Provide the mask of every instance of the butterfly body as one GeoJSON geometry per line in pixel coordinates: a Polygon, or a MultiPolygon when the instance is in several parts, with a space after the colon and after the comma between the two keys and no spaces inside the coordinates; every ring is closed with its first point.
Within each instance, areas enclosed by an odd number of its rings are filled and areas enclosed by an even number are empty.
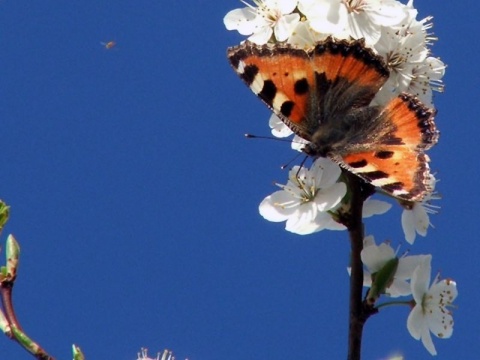
{"type": "Polygon", "coordinates": [[[389,77],[389,72],[382,59],[365,46],[362,40],[337,40],[329,38],[308,49],[298,49],[286,44],[265,45],[260,46],[247,42],[239,46],[228,49],[228,57],[235,71],[257,96],[295,133],[310,142],[304,149],[305,153],[314,157],[328,157],[366,181],[395,197],[409,201],[420,201],[430,192],[432,179],[428,165],[429,158],[424,152],[438,141],[438,133],[433,120],[435,111],[426,107],[412,95],[402,93],[384,106],[370,106],[371,101],[389,77]]]}

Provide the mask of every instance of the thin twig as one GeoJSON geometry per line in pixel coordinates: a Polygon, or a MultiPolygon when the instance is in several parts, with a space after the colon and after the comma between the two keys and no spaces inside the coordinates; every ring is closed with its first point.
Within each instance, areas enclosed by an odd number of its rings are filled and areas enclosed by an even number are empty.
{"type": "Polygon", "coordinates": [[[12,291],[13,291],[14,280],[3,279],[0,283],[0,295],[1,297],[3,310],[6,318],[12,331],[7,335],[13,340],[20,344],[23,348],[34,356],[37,360],[56,360],[48,354],[46,352],[41,346],[36,343],[25,334],[15,314],[13,303],[12,291]]]}

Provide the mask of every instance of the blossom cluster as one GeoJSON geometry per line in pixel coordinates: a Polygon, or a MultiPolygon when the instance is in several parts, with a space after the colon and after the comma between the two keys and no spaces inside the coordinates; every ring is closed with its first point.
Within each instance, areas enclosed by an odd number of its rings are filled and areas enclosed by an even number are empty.
{"type": "MultiPolygon", "coordinates": [[[[347,190],[346,186],[342,179],[340,166],[327,158],[320,157],[315,160],[310,168],[294,166],[289,172],[289,178],[287,184],[275,184],[282,189],[264,198],[259,207],[260,214],[267,220],[274,222],[281,222],[286,221],[286,230],[301,235],[311,234],[325,229],[332,230],[346,230],[345,226],[335,221],[342,206],[342,200],[346,194],[347,190]]],[[[429,203],[434,194],[421,202],[405,203],[402,214],[401,221],[406,240],[412,245],[417,235],[426,236],[427,230],[430,225],[429,213],[436,213],[435,207],[429,203]]],[[[391,208],[391,204],[380,200],[370,198],[365,201],[363,211],[363,218],[384,214],[391,208]]]]}
{"type": "Polygon", "coordinates": [[[423,104],[432,105],[432,90],[443,91],[442,79],[446,65],[439,59],[432,56],[429,48],[436,39],[429,31],[432,27],[431,16],[417,21],[417,11],[413,6],[413,0],[403,4],[395,0],[252,0],[256,6],[246,3],[247,7],[230,11],[224,18],[224,24],[228,30],[236,30],[242,35],[248,35],[248,40],[260,45],[270,42],[286,42],[299,47],[309,48],[316,42],[331,36],[341,39],[364,39],[366,44],[383,57],[390,71],[390,77],[379,93],[374,101],[379,104],[384,104],[393,97],[402,92],[407,92],[418,96],[423,104]]]}
{"type": "MultiPolygon", "coordinates": [[[[443,91],[442,78],[446,67],[440,59],[430,56],[431,52],[429,48],[436,39],[429,31],[432,27],[431,16],[417,21],[417,11],[413,6],[413,0],[404,5],[396,0],[253,0],[253,5],[243,1],[247,7],[231,10],[224,18],[224,24],[228,30],[236,30],[242,35],[248,36],[249,41],[259,44],[286,42],[298,47],[307,48],[330,36],[341,39],[364,39],[365,43],[384,59],[390,73],[388,80],[373,99],[372,104],[383,105],[403,91],[416,95],[425,104],[432,105],[432,90],[443,91]]],[[[287,185],[278,185],[284,190],[268,196],[260,205],[260,212],[268,221],[287,221],[286,230],[299,234],[305,235],[325,229],[338,230],[345,227],[333,224],[336,207],[341,207],[340,201],[332,201],[336,205],[332,207],[318,207],[316,211],[312,211],[312,203],[318,202],[312,194],[326,194],[322,182],[317,179],[315,191],[299,201],[298,191],[291,191],[301,187],[300,180],[292,179],[291,171],[287,185]]],[[[438,198],[433,192],[420,203],[402,203],[404,209],[401,220],[402,227],[407,241],[412,244],[417,234],[425,237],[430,224],[429,214],[436,213],[436,207],[429,203],[438,198]]],[[[292,135],[292,131],[273,113],[269,122],[273,136],[284,137],[292,135]]],[[[325,170],[319,172],[315,163],[310,171],[322,176],[332,178],[339,173],[333,164],[327,167],[333,173],[325,175],[325,170]]],[[[292,148],[301,151],[307,141],[296,135],[292,142],[292,148]]],[[[311,174],[307,170],[302,170],[308,178],[311,174]]],[[[338,192],[332,192],[331,197],[338,196],[338,192]]],[[[385,204],[375,203],[383,208],[385,204]]]]}
{"type": "MultiPolygon", "coordinates": [[[[449,309],[458,294],[455,281],[448,279],[440,280],[438,274],[430,285],[432,255],[414,255],[410,256],[404,255],[399,257],[392,247],[385,242],[377,246],[372,235],[364,238],[364,247],[361,253],[361,258],[365,268],[364,273],[364,286],[371,288],[367,298],[377,298],[383,294],[393,298],[412,295],[413,299],[404,303],[413,307],[407,319],[407,327],[413,338],[421,340],[425,348],[433,355],[437,354],[431,337],[430,332],[439,338],[449,338],[453,331],[453,317],[449,309]]],[[[389,304],[384,302],[383,306],[389,304]]]]}
{"type": "MultiPolygon", "coordinates": [[[[254,0],[250,3],[241,0],[246,6],[228,12],[223,21],[228,30],[236,30],[250,41],[259,45],[270,43],[287,43],[297,48],[309,49],[317,42],[332,37],[339,39],[363,39],[366,45],[382,58],[389,71],[389,77],[372,101],[371,105],[384,105],[403,92],[415,95],[425,105],[433,107],[433,91],[443,92],[442,78],[445,72],[445,65],[439,58],[432,56],[430,48],[436,39],[431,32],[431,17],[417,19],[418,13],[411,0],[404,4],[397,0],[254,0]]],[[[382,295],[390,297],[413,296],[412,307],[407,323],[408,330],[415,339],[420,340],[431,354],[436,354],[430,332],[441,338],[448,338],[453,332],[453,319],[447,308],[457,296],[456,283],[451,280],[439,280],[438,276],[430,286],[431,255],[405,256],[398,257],[394,250],[386,243],[377,246],[371,237],[366,237],[362,254],[362,260],[365,266],[364,286],[370,287],[369,295],[374,303],[382,295]],[[389,281],[380,284],[380,273],[384,273],[390,268],[389,281]]],[[[274,222],[285,222],[285,229],[296,234],[305,235],[324,230],[346,230],[345,226],[338,222],[348,197],[348,190],[339,165],[329,159],[319,157],[314,160],[310,168],[296,166],[291,169],[286,184],[275,184],[281,189],[263,199],[259,207],[260,214],[267,220],[274,222]]],[[[436,214],[438,207],[430,202],[440,198],[434,191],[436,180],[432,175],[430,187],[432,191],[420,202],[398,201],[402,207],[401,224],[405,239],[409,244],[413,244],[417,235],[425,236],[431,224],[429,215],[436,214]]],[[[364,203],[363,217],[385,214],[391,207],[390,203],[370,198],[364,203]]],[[[274,136],[287,137],[294,133],[273,113],[268,123],[274,136]]],[[[296,135],[292,141],[292,148],[301,152],[307,141],[296,135]]]]}

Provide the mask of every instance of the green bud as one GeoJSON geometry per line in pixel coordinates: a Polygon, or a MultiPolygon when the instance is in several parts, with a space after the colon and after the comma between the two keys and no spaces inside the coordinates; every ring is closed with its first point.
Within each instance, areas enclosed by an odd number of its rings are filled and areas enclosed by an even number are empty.
{"type": "Polygon", "coordinates": [[[85,358],[80,348],[74,344],[75,345],[72,345],[73,360],[84,360],[85,358]]]}
{"type": "Polygon", "coordinates": [[[6,265],[7,275],[10,275],[14,279],[16,275],[19,261],[20,252],[20,248],[18,243],[15,239],[13,235],[10,234],[7,239],[6,244],[6,265]]]}
{"type": "Polygon", "coordinates": [[[1,199],[0,202],[0,231],[2,230],[8,220],[9,216],[9,211],[10,207],[5,204],[1,199]]]}
{"type": "Polygon", "coordinates": [[[381,294],[384,294],[386,290],[391,284],[393,282],[394,276],[398,267],[399,259],[395,257],[387,262],[385,264],[379,271],[372,275],[372,285],[368,294],[367,298],[367,302],[372,305],[374,304],[381,294]]]}

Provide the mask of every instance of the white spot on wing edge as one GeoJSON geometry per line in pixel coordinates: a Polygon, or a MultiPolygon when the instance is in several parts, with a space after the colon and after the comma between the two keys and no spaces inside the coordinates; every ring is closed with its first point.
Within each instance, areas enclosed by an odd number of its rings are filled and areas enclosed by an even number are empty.
{"type": "MultiPolygon", "coordinates": [[[[258,95],[258,93],[262,90],[264,85],[264,81],[262,77],[259,73],[257,73],[254,78],[251,84],[250,83],[250,88],[254,94],[258,95]]],[[[243,75],[245,73],[245,69],[246,65],[245,62],[240,60],[236,69],[236,70],[239,75],[243,75]]]]}
{"type": "Polygon", "coordinates": [[[281,92],[277,92],[273,100],[272,107],[276,109],[281,109],[284,102],[289,101],[289,99],[285,94],[281,92]]]}
{"type": "Polygon", "coordinates": [[[352,172],[357,173],[365,173],[372,172],[377,170],[379,169],[375,166],[368,163],[365,166],[360,168],[358,167],[352,168],[354,167],[349,166],[352,172]]]}
{"type": "Polygon", "coordinates": [[[243,74],[245,70],[245,62],[243,61],[239,61],[239,62],[238,66],[236,70],[238,74],[243,74]]]}
{"type": "Polygon", "coordinates": [[[399,189],[401,190],[394,190],[392,194],[395,196],[404,195],[409,194],[409,192],[403,189],[399,189]]]}
{"type": "Polygon", "coordinates": [[[261,92],[264,86],[264,80],[260,74],[257,74],[254,79],[250,86],[250,88],[257,96],[259,92],[261,92]]]}
{"type": "Polygon", "coordinates": [[[373,180],[371,180],[371,184],[377,187],[381,187],[392,183],[396,181],[391,181],[393,180],[387,177],[385,178],[381,178],[373,180]]]}

